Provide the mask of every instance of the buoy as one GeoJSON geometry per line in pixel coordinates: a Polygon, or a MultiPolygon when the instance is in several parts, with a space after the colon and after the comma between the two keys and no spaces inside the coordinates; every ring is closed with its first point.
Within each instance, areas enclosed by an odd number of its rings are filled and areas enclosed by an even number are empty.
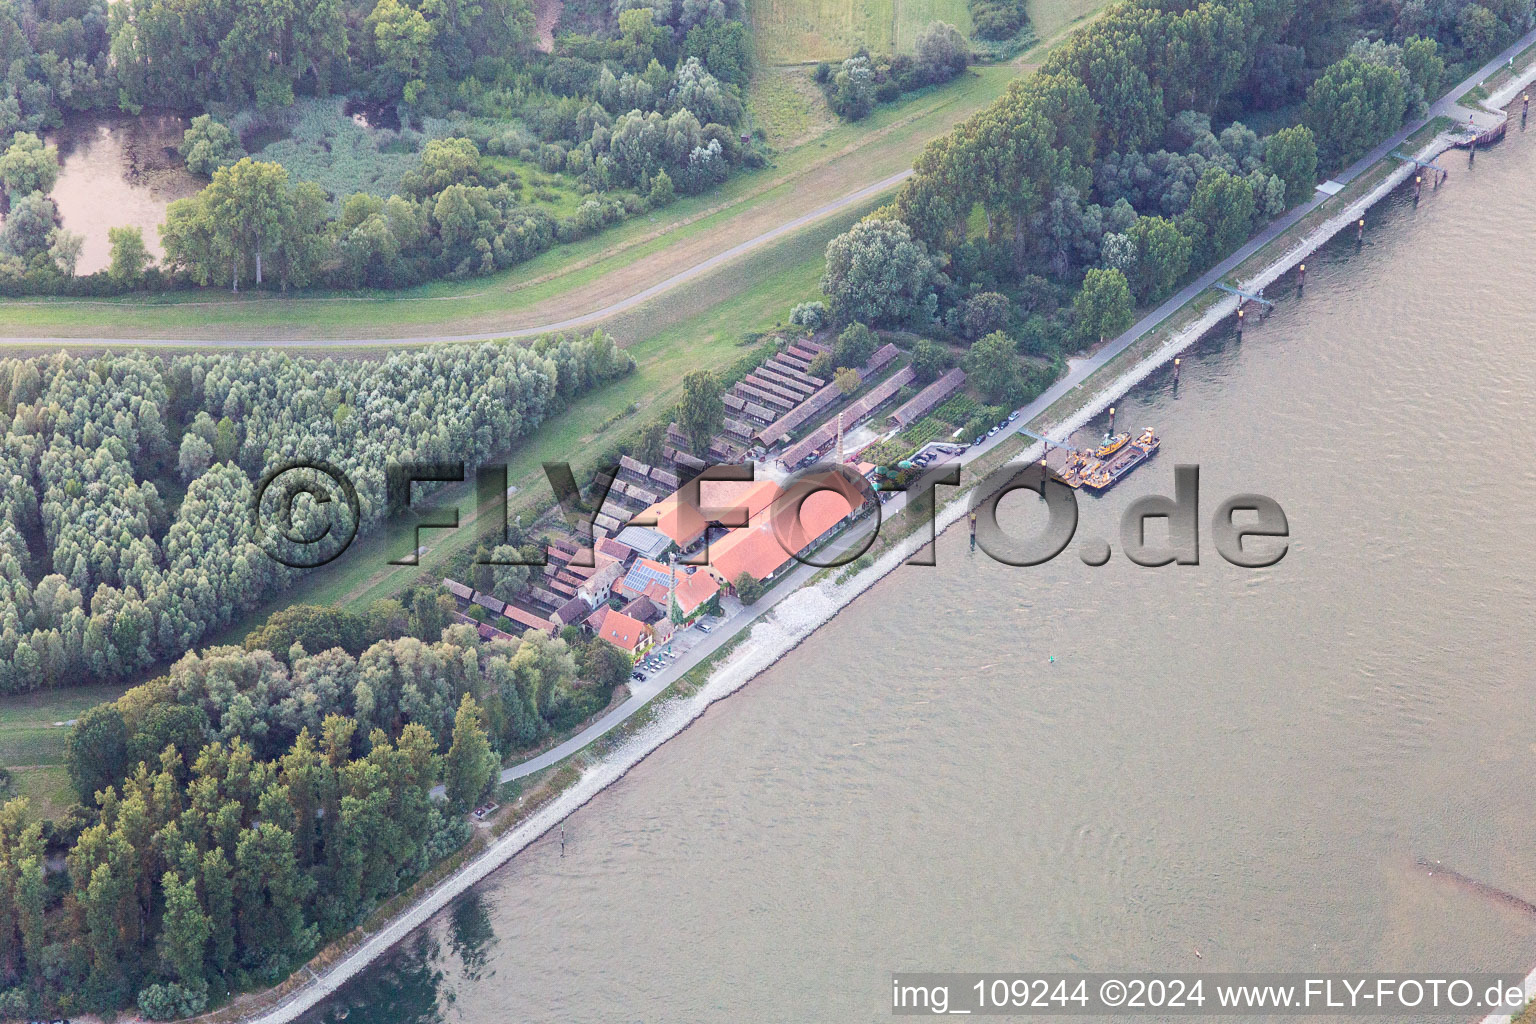
{"type": "Polygon", "coordinates": [[[1049,656],[1049,663],[1055,663],[1056,660],[1053,654],[1049,656]]]}

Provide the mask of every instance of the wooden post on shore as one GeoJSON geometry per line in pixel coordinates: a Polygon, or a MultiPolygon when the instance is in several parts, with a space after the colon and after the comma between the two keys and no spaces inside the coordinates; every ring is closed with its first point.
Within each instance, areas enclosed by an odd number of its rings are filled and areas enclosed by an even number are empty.
{"type": "Polygon", "coordinates": [[[977,542],[977,513],[973,511],[969,515],[970,551],[974,553],[977,542]]]}
{"type": "Polygon", "coordinates": [[[1521,124],[1522,131],[1525,130],[1529,112],[1530,104],[1530,96],[1528,92],[1523,95],[1522,117],[1521,124]]]}

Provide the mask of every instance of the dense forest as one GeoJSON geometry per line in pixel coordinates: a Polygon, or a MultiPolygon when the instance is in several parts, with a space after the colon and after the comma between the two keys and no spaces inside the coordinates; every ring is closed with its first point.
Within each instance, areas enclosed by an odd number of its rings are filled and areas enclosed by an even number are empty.
{"type": "Polygon", "coordinates": [[[1039,72],[1012,82],[1002,98],[927,147],[896,201],[830,243],[823,283],[835,321],[946,332],[971,344],[964,365],[989,401],[1020,401],[1038,392],[1042,365],[1129,327],[1137,307],[1165,299],[1184,281],[1236,249],[1267,221],[1310,196],[1319,177],[1343,168],[1424,108],[1442,89],[1512,42],[1532,24],[1532,0],[1410,0],[1388,3],[1340,3],[1335,0],[1228,0],[1191,4],[1138,1],[1116,5],[1049,55],[1039,72]]]}
{"type": "Polygon", "coordinates": [[[213,648],[182,658],[168,674],[82,714],[70,738],[67,765],[81,805],[60,821],[27,825],[25,800],[0,808],[0,1014],[108,1012],[134,1004],[152,1020],[193,1015],[239,991],[276,982],[462,845],[471,833],[464,813],[492,791],[503,752],[517,749],[604,706],[629,662],[601,640],[551,638],[533,631],[524,639],[482,642],[471,625],[448,626],[432,643],[413,637],[377,641],[355,655],[338,644],[354,626],[320,608],[289,615],[264,632],[268,641],[298,629],[316,645],[313,655],[298,641],[276,656],[254,635],[247,648],[213,648]],[[65,871],[45,868],[47,856],[64,853],[65,871]]]}
{"type": "Polygon", "coordinates": [[[179,356],[168,361],[143,353],[78,358],[64,355],[0,361],[0,692],[128,678],[193,649],[213,632],[290,584],[299,575],[258,547],[249,524],[256,483],[270,470],[297,460],[325,460],[338,466],[357,486],[360,530],[369,530],[386,515],[386,463],[464,460],[469,469],[511,448],[576,396],[630,371],[634,361],[599,331],[586,338],[546,337],[532,344],[488,343],[393,354],[380,361],[309,359],[278,353],[179,356]]]}
{"type": "Polygon", "coordinates": [[[199,113],[181,149],[189,169],[212,179],[202,195],[173,204],[166,223],[167,264],[148,275],[142,235],[127,228],[113,236],[113,270],[75,278],[79,245],[57,231],[58,213],[47,193],[53,179],[0,175],[11,213],[0,233],[0,292],[112,293],[139,287],[212,282],[290,287],[391,287],[491,272],[681,195],[706,190],[761,153],[741,137],[742,90],[752,74],[751,46],[736,2],[616,3],[589,20],[589,31],[562,33],[549,53],[537,48],[529,0],[389,0],[296,4],[273,0],[120,0],[0,0],[0,146],[29,166],[45,152],[35,136],[72,111],[156,107],[199,113]],[[397,194],[334,195],[270,162],[247,159],[240,137],[228,127],[233,115],[281,110],[301,97],[348,94],[397,112],[407,125],[436,118],[443,136],[422,141],[421,166],[397,194]],[[497,157],[510,157],[573,180],[587,197],[568,215],[557,217],[530,197],[526,181],[497,157]]]}

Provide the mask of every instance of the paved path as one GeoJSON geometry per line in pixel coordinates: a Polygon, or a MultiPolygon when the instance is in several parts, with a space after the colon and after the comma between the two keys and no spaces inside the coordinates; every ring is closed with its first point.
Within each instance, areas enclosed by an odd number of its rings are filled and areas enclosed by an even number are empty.
{"type": "MultiPolygon", "coordinates": [[[[502,782],[523,777],[555,764],[607,734],[638,712],[672,683],[760,617],[819,570],[802,564],[758,603],[719,623],[702,642],[631,689],[631,696],[580,733],[539,755],[502,771],[502,782]]],[[[1069,373],[1019,412],[1018,424],[1026,426],[1073,389],[1230,272],[1329,198],[1320,192],[1270,224],[1240,248],[1191,282],[1089,358],[1074,361],[1069,373]]],[[[1423,118],[1407,125],[1332,180],[1347,184],[1403,144],[1407,138],[1437,116],[1451,116],[1464,124],[1463,114],[1472,113],[1454,101],[1536,41],[1535,29],[1437,101],[1423,118]]],[[[964,453],[959,460],[962,466],[987,453],[1013,432],[1002,431],[964,453]]],[[[834,550],[846,550],[867,532],[867,526],[839,539],[834,550]]],[[[906,494],[900,493],[884,506],[884,515],[891,516],[905,507],[906,494]]]]}

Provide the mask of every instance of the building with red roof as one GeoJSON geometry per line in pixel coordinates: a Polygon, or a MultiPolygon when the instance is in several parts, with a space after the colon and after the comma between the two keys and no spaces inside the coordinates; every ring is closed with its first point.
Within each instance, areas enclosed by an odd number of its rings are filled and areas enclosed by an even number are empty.
{"type": "Polygon", "coordinates": [[[649,628],[643,623],[621,612],[608,608],[603,608],[591,618],[602,617],[594,630],[595,635],[632,655],[637,655],[649,647],[651,642],[651,634],[649,628]]]}
{"type": "Polygon", "coordinates": [[[729,586],[744,573],[761,582],[771,579],[793,561],[794,557],[812,547],[863,505],[866,497],[856,485],[838,472],[830,471],[802,480],[751,521],[748,528],[733,530],[710,545],[708,570],[720,586],[729,586]]]}

